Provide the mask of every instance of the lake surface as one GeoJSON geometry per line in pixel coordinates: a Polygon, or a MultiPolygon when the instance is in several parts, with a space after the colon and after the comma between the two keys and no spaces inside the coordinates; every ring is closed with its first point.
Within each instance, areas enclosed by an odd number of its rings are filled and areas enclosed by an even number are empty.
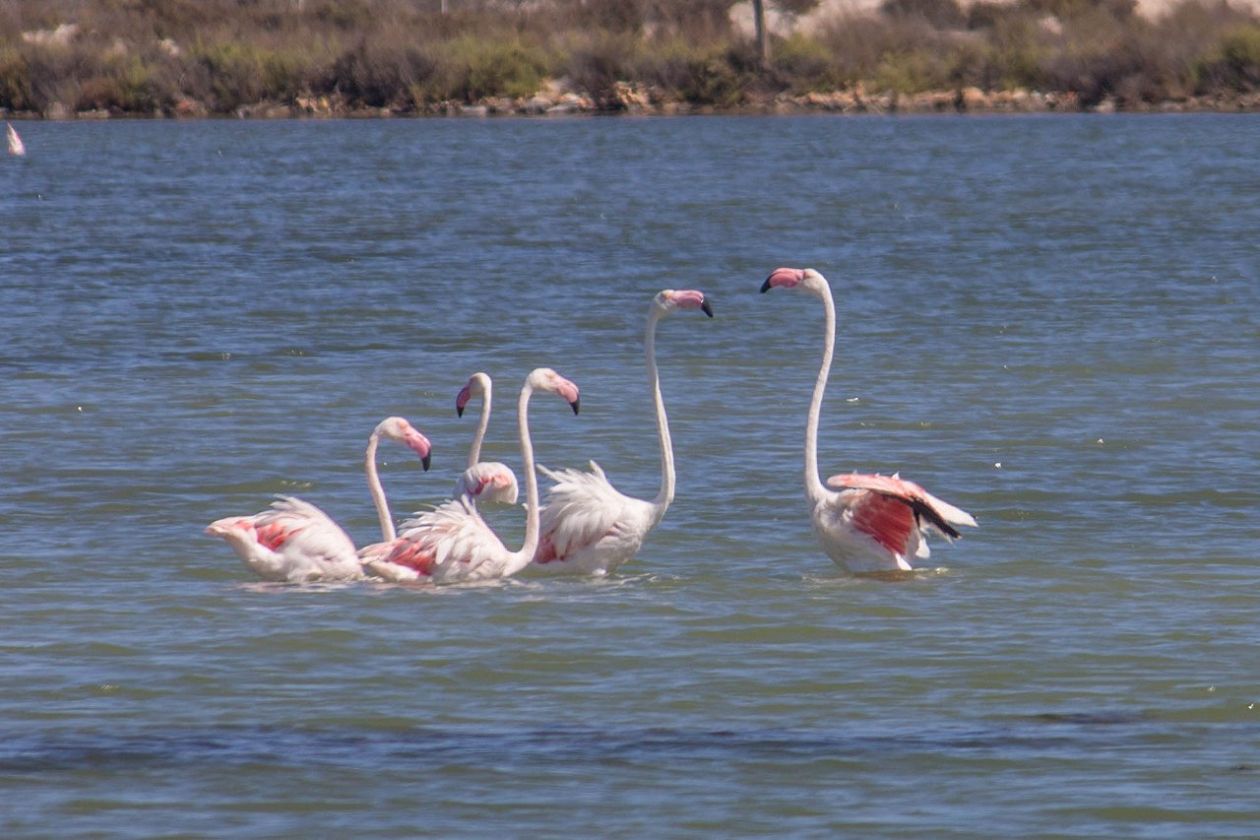
{"type": "MultiPolygon", "coordinates": [[[[1260,490],[1260,116],[961,118],[738,118],[443,121],[20,123],[29,156],[0,164],[0,835],[20,836],[691,837],[1255,837],[1260,830],[1260,490]],[[555,467],[598,461],[623,492],[653,497],[660,472],[641,349],[648,300],[664,287],[704,289],[717,318],[682,313],[661,324],[658,351],[679,469],[678,499],[636,560],[606,580],[527,578],[473,587],[293,586],[258,583],[224,543],[201,534],[211,519],[261,510],[275,493],[300,493],[368,543],[378,530],[361,473],[365,440],[381,417],[402,413],[434,441],[433,470],[386,443],[381,470],[397,516],[442,499],[462,466],[475,420],[452,411],[456,392],[475,369],[497,377],[497,408],[485,456],[519,466],[511,407],[526,371],[549,364],[582,387],[582,415],[540,396],[530,416],[540,462],[555,467]],[[975,515],[981,526],[900,580],[852,577],[830,564],[812,537],[801,488],[801,437],[822,338],[822,308],[807,296],[757,291],[776,265],[817,267],[834,286],[841,329],[820,432],[822,472],[898,471],[975,515]]],[[[521,513],[492,514],[510,546],[522,537],[521,513]]]]}

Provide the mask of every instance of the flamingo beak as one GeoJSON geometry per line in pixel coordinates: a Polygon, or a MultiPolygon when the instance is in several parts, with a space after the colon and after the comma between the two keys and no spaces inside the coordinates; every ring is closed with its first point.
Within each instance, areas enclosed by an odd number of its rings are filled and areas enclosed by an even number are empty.
{"type": "Polygon", "coordinates": [[[457,417],[462,417],[467,403],[470,401],[472,394],[469,386],[464,386],[457,395],[456,404],[457,417]]]}
{"type": "Polygon", "coordinates": [[[464,410],[464,406],[459,404],[456,405],[457,417],[463,418],[462,417],[464,410]]]}
{"type": "Polygon", "coordinates": [[[761,287],[760,292],[765,293],[772,288],[770,278],[767,278],[761,287]]]}
{"type": "Polygon", "coordinates": [[[570,404],[572,408],[575,415],[579,415],[580,399],[575,397],[573,401],[570,404]]]}
{"type": "Polygon", "coordinates": [[[702,301],[700,308],[707,316],[711,318],[713,317],[713,313],[711,305],[707,297],[702,301]]]}
{"type": "Polygon", "coordinates": [[[423,471],[428,471],[430,467],[431,463],[431,455],[427,454],[422,457],[421,461],[423,469],[423,471]]]}

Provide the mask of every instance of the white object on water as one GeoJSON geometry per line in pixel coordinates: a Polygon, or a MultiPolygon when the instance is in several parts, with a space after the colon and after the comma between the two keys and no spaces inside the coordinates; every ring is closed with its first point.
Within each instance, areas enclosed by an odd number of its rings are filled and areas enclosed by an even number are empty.
{"type": "Polygon", "coordinates": [[[23,156],[27,153],[23,142],[11,123],[6,122],[8,150],[10,155],[19,156],[23,156]]]}

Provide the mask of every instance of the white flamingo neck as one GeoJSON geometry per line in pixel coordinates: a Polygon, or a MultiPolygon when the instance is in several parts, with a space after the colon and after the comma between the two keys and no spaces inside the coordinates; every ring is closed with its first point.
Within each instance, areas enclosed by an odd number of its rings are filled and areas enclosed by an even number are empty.
{"type": "Polygon", "coordinates": [[[378,517],[384,542],[392,542],[396,537],[396,533],[383,487],[379,477],[376,462],[376,456],[380,435],[378,431],[374,431],[369,440],[365,458],[365,468],[370,492],[378,517]]]}
{"type": "Polygon", "coordinates": [[[492,387],[488,378],[482,381],[483,391],[481,409],[475,433],[469,452],[467,468],[471,468],[480,461],[480,453],[487,430],[491,412],[492,392],[492,387]]]}
{"type": "Polygon", "coordinates": [[[528,406],[534,387],[527,381],[521,391],[518,403],[518,429],[526,487],[526,521],[524,542],[520,550],[511,553],[503,576],[510,576],[520,571],[531,562],[538,546],[540,527],[539,494],[533,449],[528,424],[528,406]]]}
{"type": "Polygon", "coordinates": [[[829,287],[824,285],[819,295],[824,306],[825,324],[823,353],[820,367],[810,403],[806,427],[804,454],[804,480],[807,498],[816,503],[825,497],[828,492],[822,482],[819,474],[817,456],[817,437],[823,398],[833,358],[836,327],[836,319],[834,303],[829,287]]]}
{"type": "Polygon", "coordinates": [[[671,437],[660,385],[659,374],[655,356],[656,326],[662,316],[661,311],[653,306],[648,316],[645,339],[645,350],[650,389],[655,409],[661,464],[661,485],[659,493],[652,503],[654,508],[654,522],[659,522],[674,499],[676,479],[671,437]]]}

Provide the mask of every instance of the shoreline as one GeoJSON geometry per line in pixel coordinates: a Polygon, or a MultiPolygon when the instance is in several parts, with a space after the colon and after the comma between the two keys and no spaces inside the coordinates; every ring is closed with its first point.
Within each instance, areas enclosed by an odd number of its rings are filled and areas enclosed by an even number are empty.
{"type": "Polygon", "coordinates": [[[572,117],[731,116],[864,115],[951,115],[1112,114],[1260,113],[1260,92],[1208,95],[1156,102],[1121,102],[1109,96],[1094,104],[1084,104],[1076,93],[1017,90],[988,92],[975,88],[929,91],[912,94],[868,93],[860,86],[846,90],[756,97],[734,106],[701,105],[660,97],[653,91],[643,92],[629,85],[621,85],[610,100],[600,103],[587,96],[569,92],[557,94],[540,93],[522,98],[489,97],[472,104],[448,101],[425,107],[352,107],[336,96],[300,96],[292,103],[264,101],[242,106],[231,112],[213,112],[195,100],[183,99],[170,108],[152,112],[95,109],[76,112],[57,104],[45,112],[0,110],[0,119],[19,121],[60,121],[120,119],[370,119],[572,117]]]}

